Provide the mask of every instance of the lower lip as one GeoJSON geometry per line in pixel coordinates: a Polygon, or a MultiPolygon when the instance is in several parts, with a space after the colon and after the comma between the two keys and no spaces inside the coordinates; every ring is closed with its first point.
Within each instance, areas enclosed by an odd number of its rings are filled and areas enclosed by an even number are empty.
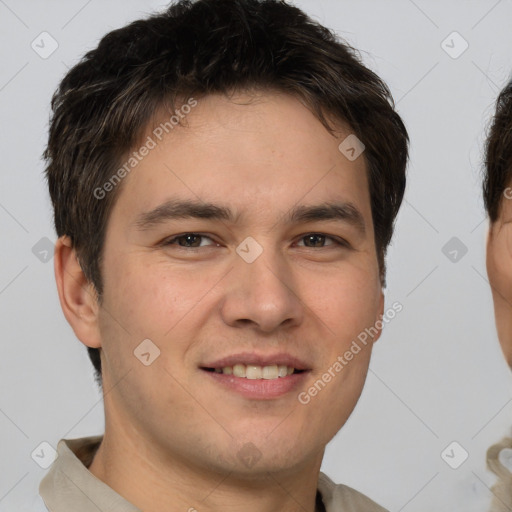
{"type": "Polygon", "coordinates": [[[295,373],[287,376],[274,379],[248,379],[225,374],[201,370],[216,382],[221,385],[238,393],[246,398],[264,400],[278,398],[301,387],[305,380],[309,372],[295,373]]]}

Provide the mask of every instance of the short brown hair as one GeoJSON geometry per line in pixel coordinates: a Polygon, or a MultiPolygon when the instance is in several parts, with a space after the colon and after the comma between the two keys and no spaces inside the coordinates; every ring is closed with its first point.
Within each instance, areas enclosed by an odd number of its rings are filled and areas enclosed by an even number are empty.
{"type": "Polygon", "coordinates": [[[511,80],[498,96],[496,103],[496,109],[486,142],[483,193],[485,207],[491,222],[495,222],[498,218],[504,192],[512,180],[512,82],[511,80]]]}
{"type": "MultiPolygon", "coordinates": [[[[382,80],[362,64],[354,49],[340,40],[334,33],[309,18],[304,12],[282,0],[180,0],[162,12],[110,32],[65,75],[52,99],[52,116],[47,147],[43,155],[47,162],[46,173],[53,205],[56,233],[70,237],[85,275],[94,284],[100,303],[102,291],[101,265],[105,231],[110,212],[120,191],[120,185],[99,201],[93,192],[109,179],[140,137],[157,110],[164,107],[173,113],[178,101],[192,96],[198,99],[209,94],[252,89],[275,90],[297,97],[311,110],[332,135],[333,130],[327,118],[344,122],[364,144],[376,246],[382,284],[385,285],[385,255],[392,236],[395,219],[402,201],[406,181],[405,172],[408,155],[408,135],[402,120],[396,112],[390,92],[382,80]]],[[[99,350],[88,348],[89,354],[101,385],[101,366],[99,350]]]]}

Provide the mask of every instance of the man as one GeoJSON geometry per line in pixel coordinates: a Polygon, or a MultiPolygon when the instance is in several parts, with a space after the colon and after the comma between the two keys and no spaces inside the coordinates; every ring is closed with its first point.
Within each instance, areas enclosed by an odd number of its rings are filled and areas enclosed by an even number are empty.
{"type": "Polygon", "coordinates": [[[52,101],[53,113],[45,158],[58,238],[55,250],[55,272],[62,310],[80,341],[87,346],[104,394],[105,436],[59,441],[58,456],[39,488],[46,505],[51,512],[104,510],[185,511],[380,511],[384,509],[353,489],[335,483],[319,472],[325,447],[350,416],[363,388],[373,344],[380,335],[384,314],[385,254],[404,192],[408,137],[385,84],[361,64],[353,50],[297,8],[277,0],[206,0],[177,2],[164,12],[110,33],[66,75],[52,101]]]}
{"type": "MultiPolygon", "coordinates": [[[[487,240],[487,270],[492,292],[498,337],[507,362],[512,369],[512,205],[512,80],[503,90],[498,97],[495,115],[489,133],[486,146],[484,188],[484,203],[489,216],[490,224],[487,240]]],[[[512,511],[512,434],[488,449],[487,457],[488,467],[500,478],[493,489],[494,496],[491,509],[495,512],[512,511]]]]}

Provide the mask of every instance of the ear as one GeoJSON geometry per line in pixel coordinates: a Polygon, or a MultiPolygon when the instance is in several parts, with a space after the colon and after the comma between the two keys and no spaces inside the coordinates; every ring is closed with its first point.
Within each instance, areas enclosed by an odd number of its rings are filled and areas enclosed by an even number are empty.
{"type": "Polygon", "coordinates": [[[55,246],[54,261],[55,276],[61,307],[66,318],[78,339],[87,347],[100,348],[101,344],[98,325],[99,315],[99,308],[97,294],[93,284],[87,280],[80,265],[75,251],[68,236],[62,236],[57,241],[55,246]]]}
{"type": "Polygon", "coordinates": [[[487,237],[486,250],[486,267],[492,294],[496,326],[499,341],[508,364],[512,367],[512,256],[511,251],[512,243],[512,225],[510,221],[503,223],[498,220],[490,225],[487,237]]]}
{"type": "Polygon", "coordinates": [[[380,337],[382,333],[382,330],[384,323],[382,320],[384,313],[384,298],[385,300],[384,294],[382,288],[381,288],[379,300],[378,310],[378,314],[375,321],[375,326],[378,330],[378,332],[373,339],[373,343],[377,342],[377,341],[380,337]],[[380,328],[377,327],[377,325],[380,325],[380,328]]]}
{"type": "Polygon", "coordinates": [[[502,293],[508,297],[510,296],[510,285],[512,277],[511,265],[512,259],[512,255],[510,251],[511,246],[510,242],[511,240],[512,226],[510,222],[504,223],[499,219],[495,222],[490,224],[487,232],[486,245],[486,270],[493,293],[497,292],[502,293]]]}

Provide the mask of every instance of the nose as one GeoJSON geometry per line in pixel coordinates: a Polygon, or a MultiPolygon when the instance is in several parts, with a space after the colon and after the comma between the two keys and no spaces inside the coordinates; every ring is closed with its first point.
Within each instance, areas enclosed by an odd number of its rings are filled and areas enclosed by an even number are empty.
{"type": "Polygon", "coordinates": [[[264,333],[270,333],[281,327],[293,327],[302,324],[304,313],[304,306],[299,296],[299,292],[296,288],[291,270],[282,255],[267,249],[255,260],[250,264],[237,255],[235,262],[235,267],[229,274],[229,282],[224,300],[221,309],[222,318],[227,325],[234,327],[241,327],[248,326],[264,333]]]}

